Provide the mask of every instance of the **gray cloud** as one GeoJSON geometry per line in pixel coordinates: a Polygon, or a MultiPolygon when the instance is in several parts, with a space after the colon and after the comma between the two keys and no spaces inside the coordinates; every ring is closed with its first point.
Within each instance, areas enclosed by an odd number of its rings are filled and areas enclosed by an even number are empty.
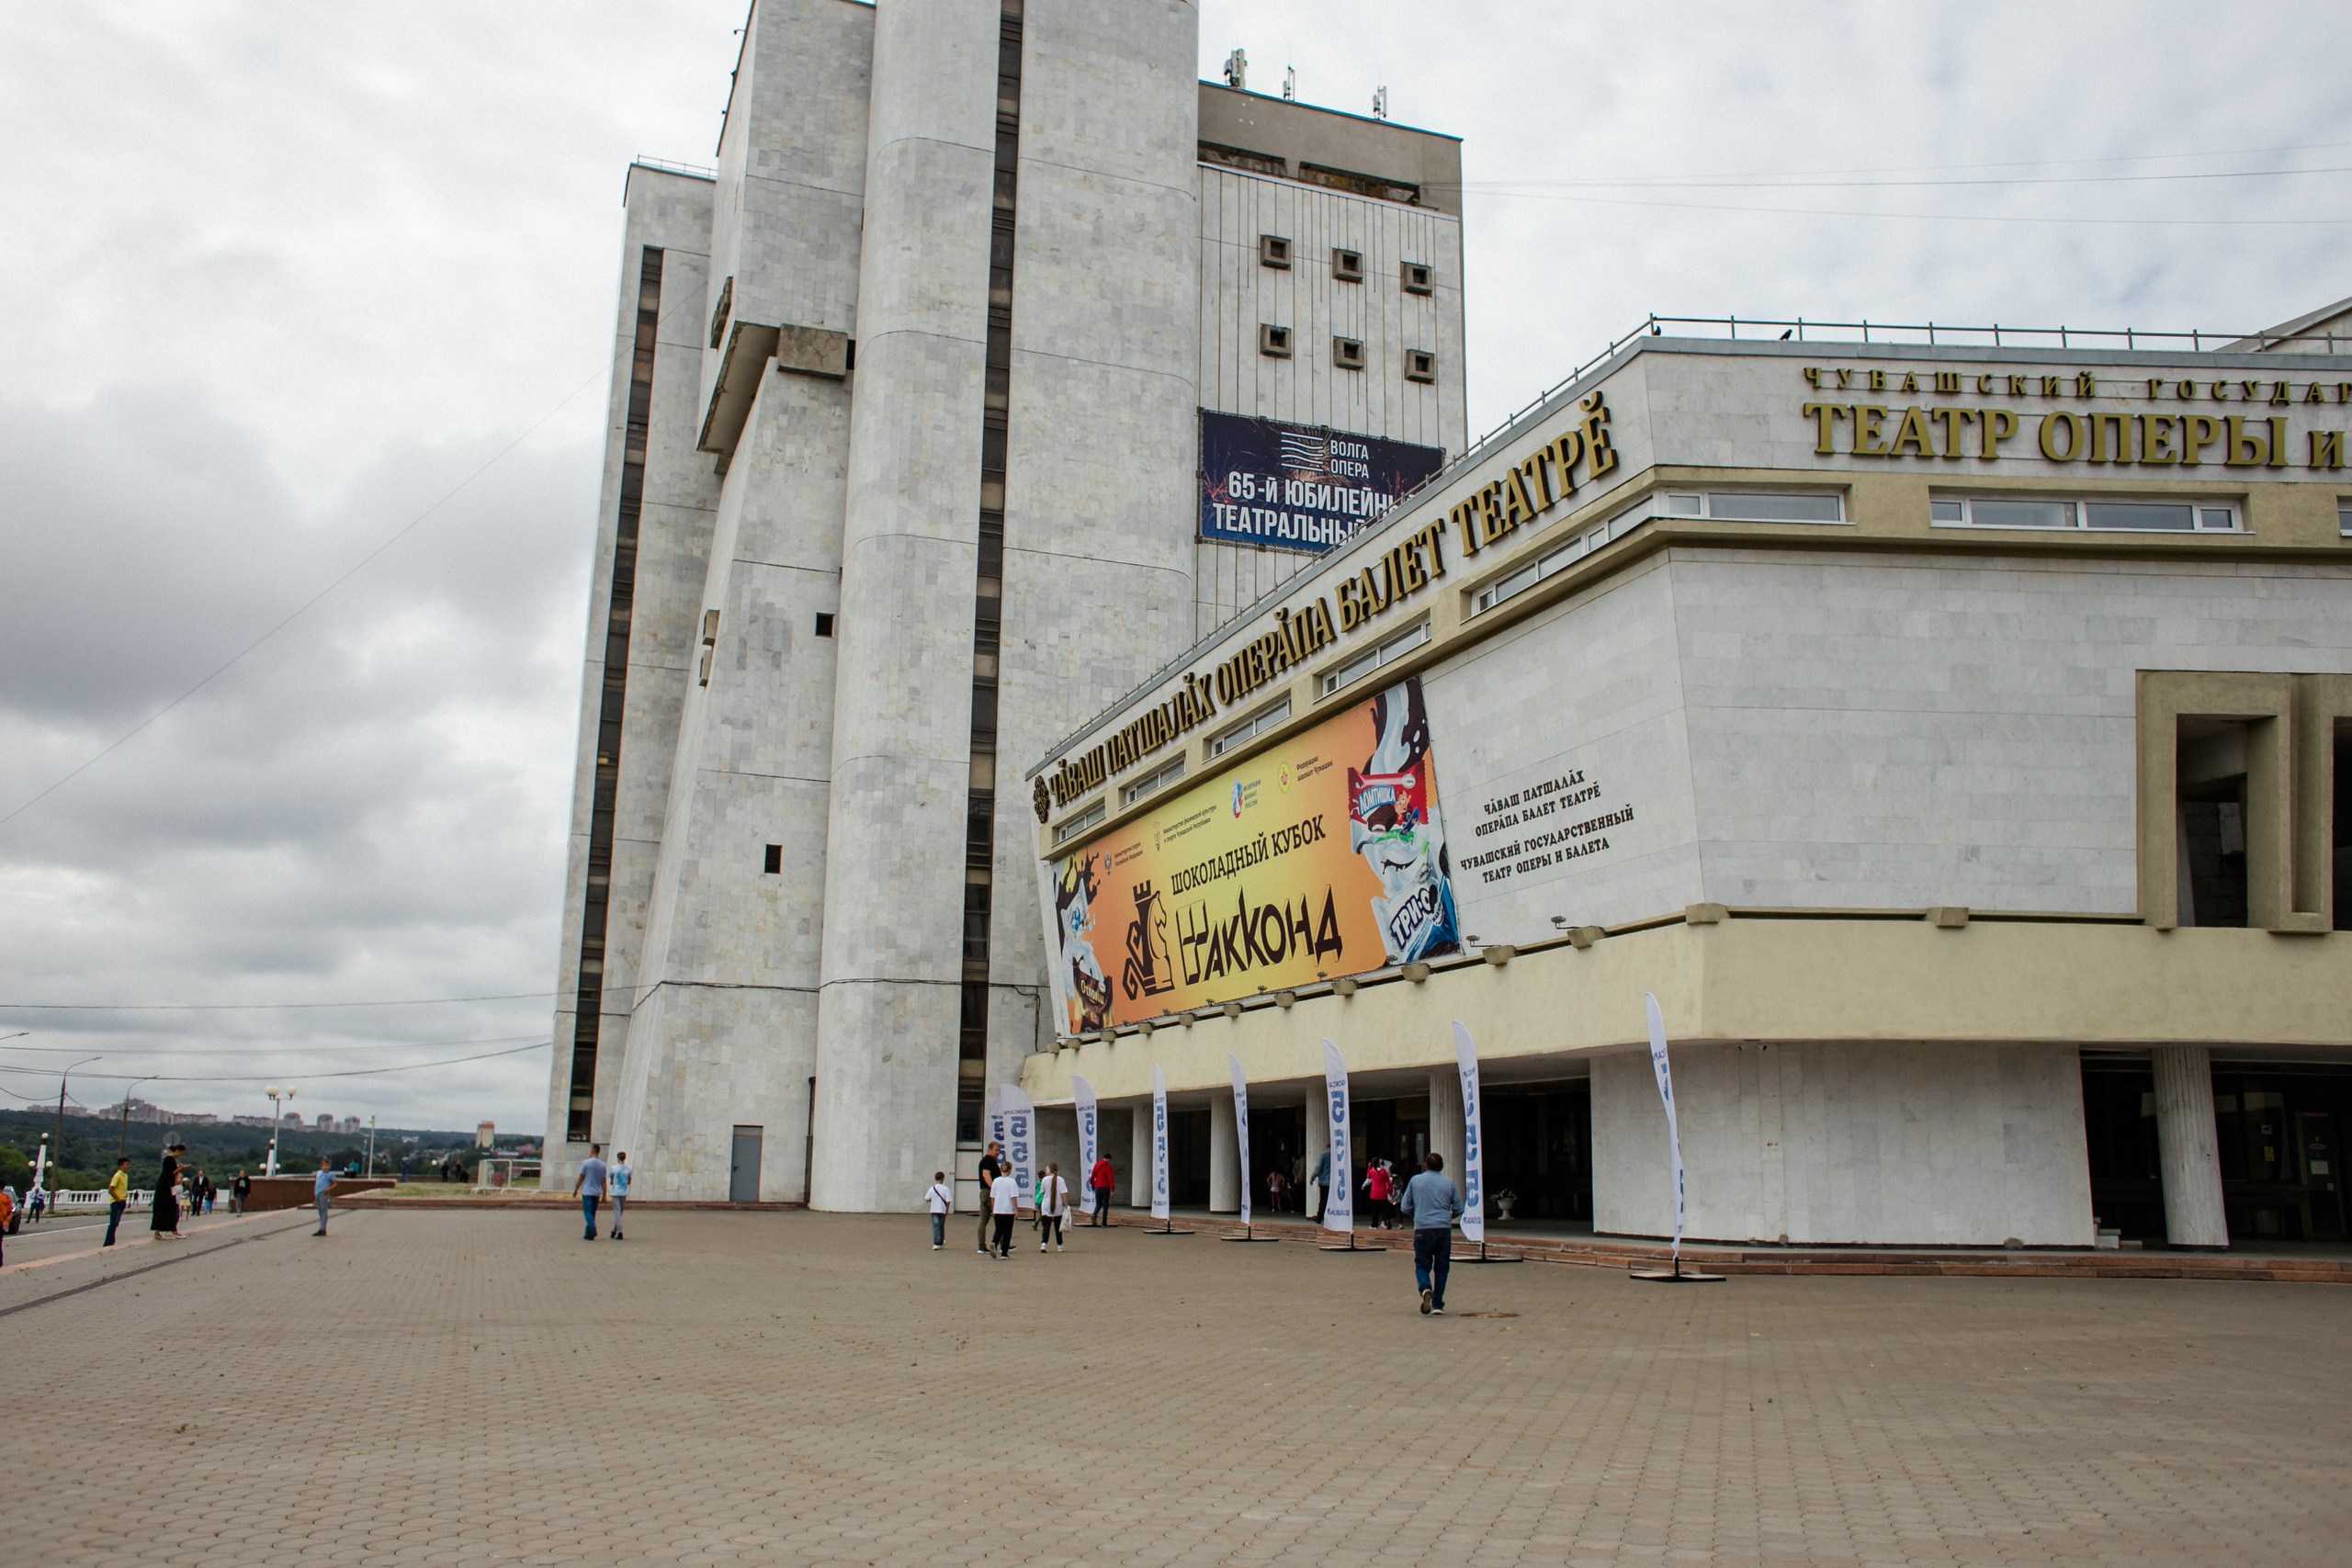
{"type": "MultiPolygon", "coordinates": [[[[417,4],[387,10],[107,4],[0,9],[0,132],[16,150],[0,255],[0,348],[11,371],[0,428],[0,813],[75,765],[235,651],[453,486],[590,377],[595,383],[409,536],[226,675],[0,832],[0,1001],[457,998],[550,986],[607,354],[616,279],[621,167],[633,153],[709,158],[742,0],[683,6],[417,4]]],[[[1295,62],[1305,100],[1361,113],[1385,83],[1396,118],[1465,137],[1473,423],[1487,425],[1651,311],[2245,329],[2348,292],[2339,228],[1945,221],[1837,215],[1861,211],[2221,220],[2346,216],[2346,179],[1789,190],[1663,188],[1673,176],[2034,164],[2352,141],[2352,114],[2337,84],[2352,15],[2324,6],[1665,6],[1206,0],[1202,71],[1243,44],[1261,91],[1295,62]]],[[[295,1078],[305,1106],[407,1122],[536,1124],[544,1106],[545,1055],[340,1082],[305,1074],[468,1053],[435,1043],[543,1032],[548,1003],[331,1011],[0,1015],[43,1046],[86,1044],[112,1068],[295,1078]]],[[[1979,170],[2029,175],[2352,163],[2351,146],[2323,153],[1979,170]]],[[[187,1109],[261,1109],[250,1086],[184,1084],[146,1092],[187,1109]]],[[[43,1056],[1,1053],[0,1087],[39,1095],[43,1056]]],[[[96,1103],[122,1086],[77,1078],[75,1097],[96,1103]]]]}

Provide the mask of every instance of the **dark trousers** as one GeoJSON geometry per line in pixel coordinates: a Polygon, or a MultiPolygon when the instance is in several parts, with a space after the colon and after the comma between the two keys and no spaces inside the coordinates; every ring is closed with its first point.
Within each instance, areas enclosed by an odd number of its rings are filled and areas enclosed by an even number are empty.
{"type": "Polygon", "coordinates": [[[127,1209],[127,1201],[112,1201],[109,1205],[109,1218],[103,1246],[109,1247],[116,1245],[118,1227],[127,1209]]]}
{"type": "Polygon", "coordinates": [[[1046,1244],[1060,1245],[1065,1216],[1058,1214],[1038,1216],[1038,1224],[1041,1250],[1046,1244]]]}
{"type": "Polygon", "coordinates": [[[1097,1227],[1108,1225],[1107,1216],[1112,1194],[1110,1188],[1092,1189],[1093,1203],[1093,1223],[1097,1227]]]}
{"type": "Polygon", "coordinates": [[[596,1220],[600,1199],[598,1194],[582,1193],[581,1200],[585,1227],[584,1239],[596,1239],[596,1220]]]}
{"type": "Polygon", "coordinates": [[[1452,1230],[1431,1227],[1414,1230],[1414,1263],[1417,1289],[1431,1291],[1433,1307],[1443,1308],[1450,1265],[1452,1230]]]}
{"type": "Polygon", "coordinates": [[[993,1244],[995,1251],[1001,1257],[1008,1256],[1012,1247],[1012,1239],[1015,1215],[1007,1213],[993,1215],[993,1244]]]}
{"type": "Polygon", "coordinates": [[[978,1250],[985,1252],[991,1248],[992,1219],[988,1203],[988,1194],[984,1187],[982,1194],[982,1206],[979,1213],[976,1245],[978,1250]]]}

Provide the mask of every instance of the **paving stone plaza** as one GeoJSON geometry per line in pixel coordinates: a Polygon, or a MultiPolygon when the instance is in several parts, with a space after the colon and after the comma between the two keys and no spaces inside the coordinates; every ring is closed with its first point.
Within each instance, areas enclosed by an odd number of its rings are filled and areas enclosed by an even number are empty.
{"type": "Polygon", "coordinates": [[[96,1236],[12,1239],[0,1283],[0,1350],[11,1437],[6,1540],[17,1563],[593,1562],[997,1563],[2261,1562],[2336,1562],[2352,1523],[2340,1476],[2352,1421],[2345,1295],[2329,1286],[2130,1281],[1755,1278],[1673,1289],[1578,1267],[1456,1268],[1452,1318],[1417,1315],[1407,1254],[1334,1258],[1306,1247],[1080,1231],[1067,1254],[983,1262],[963,1218],[934,1255],[920,1217],[656,1211],[633,1217],[627,1243],[586,1246],[564,1212],[419,1213],[341,1213],[322,1242],[300,1214],[207,1221],[185,1241],[86,1252],[96,1236]]]}

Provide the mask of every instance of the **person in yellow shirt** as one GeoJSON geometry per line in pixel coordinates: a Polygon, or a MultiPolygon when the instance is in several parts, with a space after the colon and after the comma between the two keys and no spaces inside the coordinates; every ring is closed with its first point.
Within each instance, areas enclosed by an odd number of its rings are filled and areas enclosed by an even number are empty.
{"type": "Polygon", "coordinates": [[[109,1202],[109,1219],[103,1247],[116,1246],[116,1232],[127,1208],[130,1188],[129,1159],[125,1157],[118,1160],[117,1168],[107,1184],[109,1202]]]}

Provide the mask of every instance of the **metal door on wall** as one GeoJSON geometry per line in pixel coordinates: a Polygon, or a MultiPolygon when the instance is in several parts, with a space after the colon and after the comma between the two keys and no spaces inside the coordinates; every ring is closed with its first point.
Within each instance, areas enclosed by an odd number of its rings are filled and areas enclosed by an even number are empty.
{"type": "Polygon", "coordinates": [[[737,1125],[733,1129],[729,1201],[738,1202],[756,1202],[759,1199],[760,1177],[763,1127],[737,1125]]]}

